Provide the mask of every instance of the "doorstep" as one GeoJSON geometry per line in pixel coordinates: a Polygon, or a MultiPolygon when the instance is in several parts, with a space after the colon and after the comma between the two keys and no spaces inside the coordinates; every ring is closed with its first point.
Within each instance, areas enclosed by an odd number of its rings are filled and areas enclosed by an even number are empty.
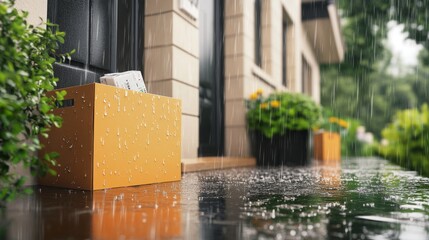
{"type": "Polygon", "coordinates": [[[202,157],[200,158],[182,159],[182,173],[201,171],[212,170],[216,170],[228,168],[245,167],[249,167],[256,166],[256,159],[251,157],[247,158],[235,157],[202,157]]]}

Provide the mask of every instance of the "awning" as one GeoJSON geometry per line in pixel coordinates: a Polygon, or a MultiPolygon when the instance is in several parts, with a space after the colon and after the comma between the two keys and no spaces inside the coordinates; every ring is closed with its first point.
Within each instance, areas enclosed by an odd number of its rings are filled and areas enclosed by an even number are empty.
{"type": "Polygon", "coordinates": [[[345,46],[342,38],[340,22],[336,6],[334,0],[302,0],[302,21],[303,27],[311,44],[313,45],[317,58],[320,63],[336,63],[341,62],[344,58],[345,46]]]}

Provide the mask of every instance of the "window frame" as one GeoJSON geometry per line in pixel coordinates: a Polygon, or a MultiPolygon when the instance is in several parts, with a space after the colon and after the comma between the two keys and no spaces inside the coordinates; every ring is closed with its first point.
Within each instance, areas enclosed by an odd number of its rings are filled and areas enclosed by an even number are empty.
{"type": "Polygon", "coordinates": [[[288,20],[284,17],[283,21],[282,32],[282,83],[284,87],[288,87],[289,84],[288,83],[287,72],[288,74],[287,67],[287,52],[288,54],[287,47],[288,43],[287,38],[289,25],[288,20]]]}
{"type": "Polygon", "coordinates": [[[262,4],[261,0],[254,0],[254,7],[255,27],[254,29],[255,33],[255,42],[254,40],[255,47],[254,52],[255,50],[255,64],[260,67],[262,66],[262,31],[261,26],[262,4]]]}
{"type": "Polygon", "coordinates": [[[301,92],[309,96],[312,96],[312,78],[313,74],[312,72],[313,70],[311,66],[304,55],[302,55],[302,77],[301,92]]]}

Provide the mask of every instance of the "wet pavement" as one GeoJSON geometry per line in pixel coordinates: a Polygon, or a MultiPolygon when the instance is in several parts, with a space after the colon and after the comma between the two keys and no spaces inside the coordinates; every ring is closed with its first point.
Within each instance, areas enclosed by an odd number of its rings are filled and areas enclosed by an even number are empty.
{"type": "Polygon", "coordinates": [[[43,187],[34,187],[34,195],[21,197],[8,205],[0,214],[0,239],[264,239],[429,239],[429,178],[421,177],[414,172],[404,170],[384,160],[372,158],[345,159],[341,165],[314,163],[309,167],[264,169],[252,168],[233,169],[184,174],[181,182],[168,183],[92,192],[43,187]]]}

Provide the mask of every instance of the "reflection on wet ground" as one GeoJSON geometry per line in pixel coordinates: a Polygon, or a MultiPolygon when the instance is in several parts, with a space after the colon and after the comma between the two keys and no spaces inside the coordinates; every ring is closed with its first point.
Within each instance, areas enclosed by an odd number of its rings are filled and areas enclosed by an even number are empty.
{"type": "Polygon", "coordinates": [[[362,158],[345,160],[342,165],[314,163],[312,167],[263,169],[252,168],[236,169],[185,174],[180,182],[114,189],[93,192],[41,187],[36,187],[34,195],[23,197],[9,204],[0,214],[0,238],[13,239],[274,239],[429,239],[429,179],[404,170],[381,159],[362,158]]]}

